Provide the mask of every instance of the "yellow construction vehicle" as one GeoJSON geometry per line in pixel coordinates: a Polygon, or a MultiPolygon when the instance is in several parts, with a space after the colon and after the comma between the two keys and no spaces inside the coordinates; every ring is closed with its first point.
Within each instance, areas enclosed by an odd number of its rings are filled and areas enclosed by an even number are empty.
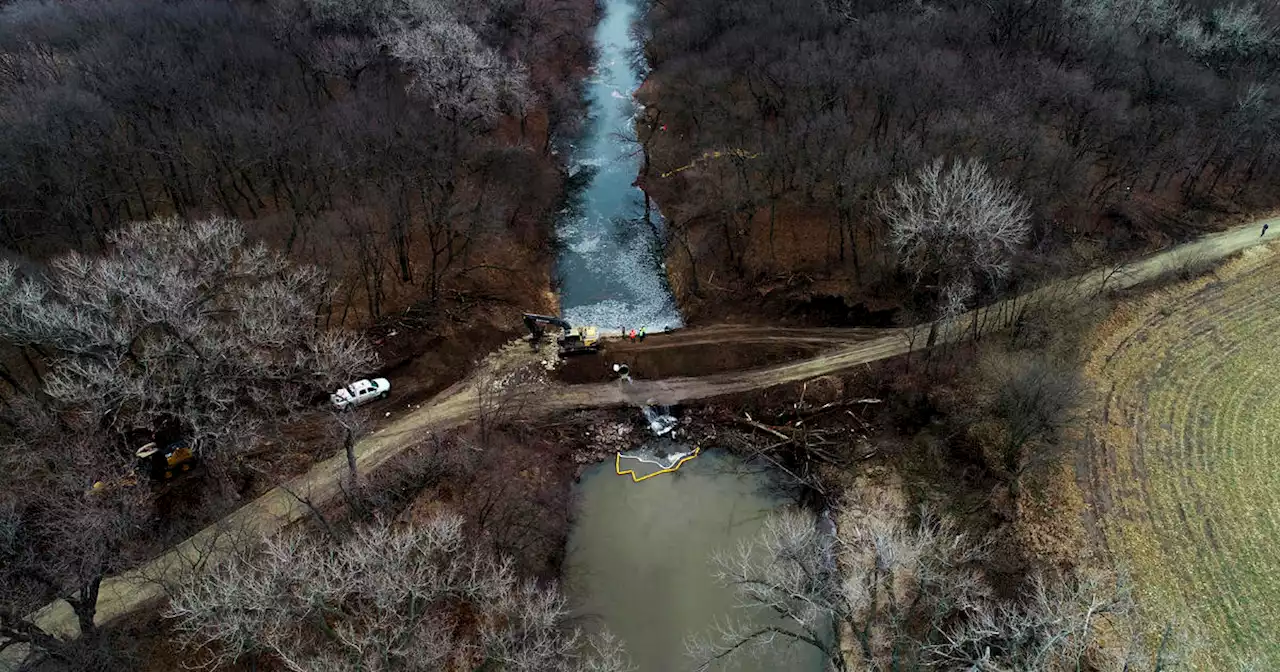
{"type": "Polygon", "coordinates": [[[196,467],[198,460],[187,439],[180,439],[167,442],[162,449],[155,439],[133,452],[138,458],[137,465],[117,479],[102,479],[94,481],[87,493],[99,493],[118,488],[134,488],[141,479],[138,474],[149,476],[152,482],[158,484],[184,474],[196,467]]]}
{"type": "Polygon", "coordinates": [[[149,443],[138,449],[137,456],[146,462],[152,478],[156,480],[170,480],[176,475],[190,471],[195,465],[196,458],[189,445],[186,441],[180,440],[169,444],[162,451],[156,442],[149,443]]]}
{"type": "Polygon", "coordinates": [[[574,328],[568,321],[557,317],[525,313],[523,317],[524,322],[531,334],[532,343],[536,346],[544,334],[544,329],[541,325],[545,323],[560,327],[564,334],[557,339],[557,345],[561,355],[567,355],[594,352],[598,351],[600,346],[600,340],[597,327],[591,326],[574,328]]]}

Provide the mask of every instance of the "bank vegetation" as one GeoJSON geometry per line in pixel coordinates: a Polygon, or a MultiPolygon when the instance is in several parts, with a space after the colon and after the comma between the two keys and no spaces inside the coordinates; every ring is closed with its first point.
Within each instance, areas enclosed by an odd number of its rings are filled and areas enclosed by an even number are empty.
{"type": "Polygon", "coordinates": [[[972,306],[1014,286],[1186,239],[1233,215],[1274,209],[1280,162],[1276,131],[1280,14],[1272,4],[1153,0],[1000,0],[996,2],[887,3],[876,0],[696,0],[653,3],[647,16],[649,77],[640,94],[647,107],[636,122],[650,161],[642,182],[669,219],[667,256],[673,285],[692,322],[738,313],[842,323],[890,322],[899,308],[932,307],[941,293],[972,306]],[[943,220],[970,207],[1025,209],[1025,236],[1006,240],[1018,252],[1006,274],[989,275],[963,295],[952,281],[971,267],[921,269],[901,238],[905,210],[882,207],[885,199],[903,195],[903,180],[914,180],[922,190],[968,187],[918,212],[943,220]],[[957,169],[981,178],[953,181],[957,169]]]}

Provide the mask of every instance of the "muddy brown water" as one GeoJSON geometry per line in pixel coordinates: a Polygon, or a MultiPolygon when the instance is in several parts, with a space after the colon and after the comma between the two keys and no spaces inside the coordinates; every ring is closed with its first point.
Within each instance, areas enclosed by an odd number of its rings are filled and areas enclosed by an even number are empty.
{"type": "MultiPolygon", "coordinates": [[[[622,639],[637,672],[677,672],[694,668],[697,662],[686,653],[686,641],[690,636],[712,634],[714,624],[731,618],[764,623],[768,616],[761,611],[740,608],[732,591],[713,580],[712,553],[732,550],[759,531],[765,517],[785,502],[771,492],[769,478],[758,470],[746,469],[738,458],[713,449],[684,464],[679,470],[636,483],[628,476],[617,476],[613,461],[596,465],[584,474],[577,489],[576,519],[569,540],[564,586],[588,630],[604,627],[622,639]]],[[[807,646],[777,647],[769,655],[759,656],[753,651],[740,657],[737,667],[712,667],[753,672],[821,671],[821,657],[807,646]]]]}

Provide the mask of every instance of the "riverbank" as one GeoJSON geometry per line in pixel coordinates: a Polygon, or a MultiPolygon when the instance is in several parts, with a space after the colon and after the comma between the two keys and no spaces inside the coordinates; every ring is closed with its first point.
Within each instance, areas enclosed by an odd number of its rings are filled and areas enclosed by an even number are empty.
{"type": "MultiPolygon", "coordinates": [[[[389,250],[366,250],[371,241],[336,234],[326,247],[315,241],[297,249],[301,260],[323,263],[337,253],[344,261],[329,268],[341,286],[323,318],[362,331],[375,347],[381,366],[368,377],[385,377],[393,383],[393,395],[368,429],[384,425],[466,377],[478,360],[525,333],[521,313],[558,313],[558,299],[554,291],[557,260],[556,223],[569,200],[573,157],[556,151],[556,139],[581,133],[587,105],[583,88],[593,66],[591,35],[601,16],[595,0],[556,0],[555,19],[540,18],[557,39],[527,36],[525,40],[546,40],[554,49],[538,52],[542,58],[526,64],[532,88],[539,93],[519,115],[498,119],[489,134],[477,140],[489,152],[505,152],[518,177],[500,173],[486,178],[496,190],[516,183],[531,193],[509,212],[484,213],[503,222],[463,222],[479,214],[482,197],[471,214],[460,212],[463,195],[447,205],[451,221],[442,233],[415,219],[405,236],[405,267],[396,270],[389,250]],[[404,282],[405,269],[417,279],[404,282]]],[[[328,420],[310,416],[295,424],[283,444],[256,458],[238,485],[241,498],[253,497],[284,480],[303,473],[328,450],[317,450],[317,445],[334,445],[328,420]]],[[[267,221],[260,227],[263,237],[283,239],[285,231],[267,221]]],[[[511,48],[529,48],[519,40],[511,48]]]]}

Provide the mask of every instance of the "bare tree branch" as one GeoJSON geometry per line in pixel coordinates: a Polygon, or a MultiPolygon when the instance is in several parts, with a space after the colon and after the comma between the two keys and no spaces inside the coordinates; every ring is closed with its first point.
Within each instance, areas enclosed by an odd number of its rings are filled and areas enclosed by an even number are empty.
{"type": "Polygon", "coordinates": [[[297,671],[367,669],[437,670],[453,667],[477,669],[492,665],[500,669],[532,672],[581,670],[615,672],[626,669],[619,645],[611,638],[602,638],[583,650],[584,637],[569,626],[566,600],[553,588],[544,588],[518,578],[510,561],[479,552],[465,537],[462,518],[440,514],[418,526],[394,529],[381,524],[360,528],[343,541],[322,543],[297,536],[267,540],[261,553],[245,554],[218,566],[179,592],[167,612],[190,645],[204,649],[209,656],[200,663],[209,669],[260,652],[268,652],[287,669],[297,671]]]}

